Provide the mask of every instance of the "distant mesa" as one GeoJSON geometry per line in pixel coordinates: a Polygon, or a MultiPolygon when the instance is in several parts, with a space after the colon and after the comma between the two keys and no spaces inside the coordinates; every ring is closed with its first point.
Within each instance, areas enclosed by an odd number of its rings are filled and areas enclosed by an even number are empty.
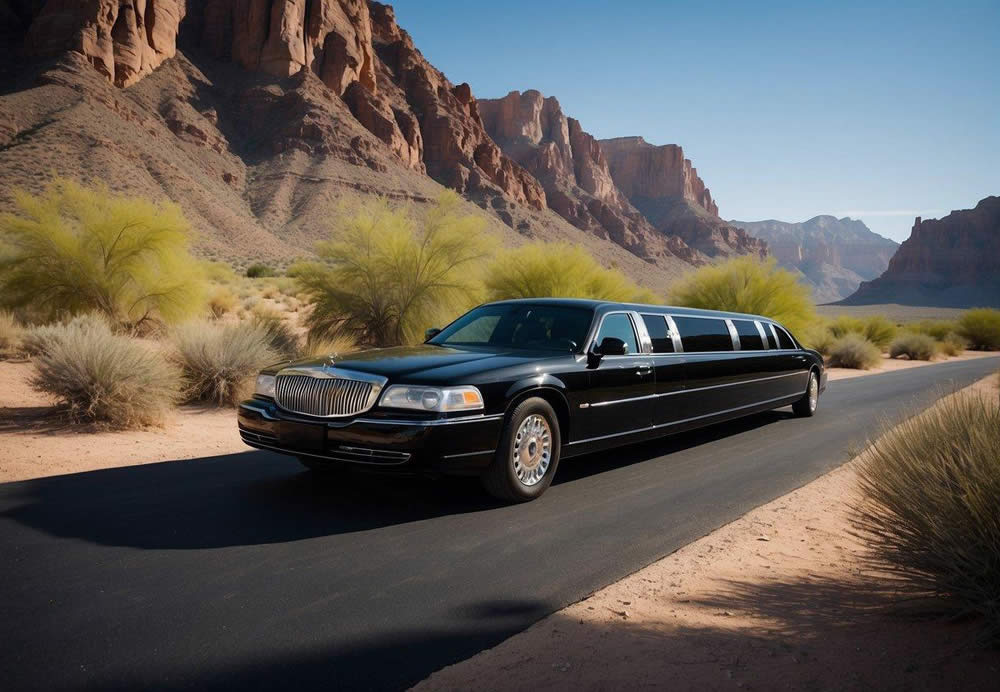
{"type": "Polygon", "coordinates": [[[978,202],[974,209],[954,211],[940,220],[916,218],[909,239],[901,244],[884,273],[876,279],[862,283],[857,291],[841,303],[847,305],[893,303],[912,305],[961,308],[979,306],[1000,307],[1000,196],[989,196],[978,202]]]}
{"type": "Polygon", "coordinates": [[[863,281],[876,278],[888,267],[890,259],[899,247],[897,243],[873,232],[860,220],[821,215],[802,222],[792,223],[774,220],[756,221],[733,220],[729,223],[766,242],[770,254],[775,257],[779,265],[800,274],[803,280],[810,285],[815,300],[820,303],[836,302],[853,294],[863,281]]]}

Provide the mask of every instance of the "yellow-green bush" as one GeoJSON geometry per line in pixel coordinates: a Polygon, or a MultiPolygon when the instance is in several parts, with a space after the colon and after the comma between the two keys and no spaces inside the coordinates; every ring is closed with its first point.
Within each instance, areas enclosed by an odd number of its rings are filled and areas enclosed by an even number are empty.
{"type": "Polygon", "coordinates": [[[335,338],[327,338],[311,339],[307,340],[304,350],[304,355],[309,357],[338,356],[354,352],[358,350],[357,344],[352,341],[349,337],[342,336],[335,338]]]}
{"type": "Polygon", "coordinates": [[[312,309],[305,321],[314,338],[347,336],[359,343],[381,346],[420,342],[427,327],[446,322],[481,299],[480,267],[492,248],[480,217],[462,213],[460,198],[451,191],[443,193],[423,218],[418,220],[406,209],[394,209],[384,202],[368,204],[344,221],[334,238],[317,246],[320,261],[299,263],[288,272],[297,280],[312,309]]]}
{"type": "Polygon", "coordinates": [[[910,331],[926,334],[939,341],[943,341],[950,333],[955,333],[957,326],[955,322],[950,320],[923,320],[915,322],[908,323],[904,326],[910,331]]]}
{"type": "Polygon", "coordinates": [[[661,302],[651,291],[639,287],[618,270],[603,268],[584,248],[566,243],[533,242],[514,249],[502,251],[489,265],[485,278],[487,292],[490,300],[542,297],[573,297],[625,302],[650,303],[661,302]]]}
{"type": "Polygon", "coordinates": [[[0,237],[6,248],[0,261],[0,302],[9,307],[31,306],[51,318],[96,310],[104,314],[119,328],[145,329],[150,321],[175,321],[199,311],[203,304],[202,266],[187,251],[189,228],[178,206],[168,203],[155,204],[143,199],[112,195],[105,187],[87,188],[69,180],[57,180],[38,196],[19,191],[13,195],[16,212],[0,215],[0,237]]]}
{"type": "Polygon", "coordinates": [[[929,335],[909,332],[901,334],[892,341],[889,347],[889,355],[893,358],[898,358],[904,356],[911,360],[931,360],[937,352],[937,342],[929,335]]]}
{"type": "Polygon", "coordinates": [[[252,312],[251,323],[264,332],[267,336],[267,341],[272,350],[281,357],[287,359],[294,359],[299,357],[302,346],[299,338],[276,310],[256,309],[252,312]]]}
{"type": "Polygon", "coordinates": [[[187,401],[202,401],[223,405],[234,405],[251,394],[255,378],[261,368],[280,360],[280,356],[271,348],[269,332],[257,325],[243,322],[229,325],[209,322],[183,324],[173,332],[174,353],[172,358],[181,368],[184,378],[184,396],[187,401]]]}
{"type": "Polygon", "coordinates": [[[969,341],[972,348],[979,350],[1000,350],[1000,310],[985,308],[978,308],[965,311],[959,319],[957,325],[959,334],[969,341]]]}
{"type": "Polygon", "coordinates": [[[873,316],[861,318],[841,315],[828,324],[828,330],[834,339],[839,339],[851,333],[857,334],[876,346],[885,351],[896,335],[898,330],[896,324],[882,316],[873,316]]]}
{"type": "Polygon", "coordinates": [[[860,334],[850,332],[834,342],[830,349],[827,363],[831,366],[855,369],[871,369],[881,362],[881,352],[875,345],[863,338],[860,334]]]}
{"type": "Polygon", "coordinates": [[[941,351],[948,356],[954,356],[961,355],[968,347],[968,341],[963,337],[953,332],[946,334],[940,344],[941,351]]]}
{"type": "Polygon", "coordinates": [[[842,315],[829,322],[828,327],[831,334],[835,339],[839,339],[851,333],[861,334],[864,327],[862,320],[858,318],[846,315],[842,315]]]}
{"type": "Polygon", "coordinates": [[[37,371],[31,383],[38,389],[56,396],[74,419],[96,423],[110,428],[123,429],[159,424],[179,397],[180,377],[176,368],[150,347],[132,338],[113,334],[107,323],[100,320],[77,320],[64,325],[53,325],[35,336],[43,341],[38,345],[39,353],[33,362],[37,371]]]}
{"type": "Polygon", "coordinates": [[[824,356],[828,355],[832,347],[836,340],[827,325],[820,320],[807,326],[799,336],[801,343],[807,348],[815,350],[824,356]]]}
{"type": "Polygon", "coordinates": [[[979,616],[992,637],[1000,637],[1000,516],[996,510],[1000,491],[1000,409],[991,397],[958,394],[942,401],[930,410],[887,429],[870,447],[858,469],[861,493],[852,510],[856,531],[870,546],[875,567],[891,574],[923,595],[943,597],[940,605],[957,617],[979,616]]]}
{"type": "Polygon", "coordinates": [[[680,279],[671,289],[669,300],[671,304],[689,307],[756,314],[771,318],[783,324],[794,334],[802,333],[815,319],[814,305],[808,288],[797,280],[796,276],[786,270],[778,268],[773,258],[764,261],[749,256],[735,258],[720,264],[705,266],[680,279]]]}
{"type": "Polygon", "coordinates": [[[228,288],[222,287],[218,287],[212,291],[208,303],[209,311],[216,320],[220,318],[236,309],[239,304],[237,297],[228,288]]]}

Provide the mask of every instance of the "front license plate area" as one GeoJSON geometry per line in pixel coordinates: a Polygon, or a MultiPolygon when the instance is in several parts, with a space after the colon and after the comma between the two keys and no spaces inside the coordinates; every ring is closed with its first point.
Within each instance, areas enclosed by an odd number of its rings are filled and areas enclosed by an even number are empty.
{"type": "Polygon", "coordinates": [[[287,422],[281,422],[279,432],[279,439],[283,447],[319,452],[325,449],[326,430],[325,426],[309,425],[287,422]]]}

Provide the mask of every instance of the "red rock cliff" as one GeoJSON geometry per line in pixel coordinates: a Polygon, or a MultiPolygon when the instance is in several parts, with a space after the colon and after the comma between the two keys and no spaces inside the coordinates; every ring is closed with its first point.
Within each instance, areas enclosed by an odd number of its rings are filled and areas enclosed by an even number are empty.
{"type": "Polygon", "coordinates": [[[894,303],[959,307],[986,306],[1000,307],[1000,278],[997,274],[997,263],[1000,258],[1000,196],[991,196],[980,201],[974,209],[954,211],[940,220],[917,218],[908,239],[901,244],[883,274],[875,280],[862,283],[858,291],[844,302],[850,304],[894,303]]]}

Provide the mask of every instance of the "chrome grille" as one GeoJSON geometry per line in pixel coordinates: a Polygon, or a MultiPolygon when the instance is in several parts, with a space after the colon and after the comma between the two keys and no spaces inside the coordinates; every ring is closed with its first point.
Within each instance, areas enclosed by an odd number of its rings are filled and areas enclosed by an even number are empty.
{"type": "Polygon", "coordinates": [[[337,377],[314,377],[307,375],[284,375],[278,374],[275,384],[275,401],[282,408],[292,412],[308,415],[326,417],[355,415],[371,408],[378,393],[378,387],[371,382],[337,377]]]}

